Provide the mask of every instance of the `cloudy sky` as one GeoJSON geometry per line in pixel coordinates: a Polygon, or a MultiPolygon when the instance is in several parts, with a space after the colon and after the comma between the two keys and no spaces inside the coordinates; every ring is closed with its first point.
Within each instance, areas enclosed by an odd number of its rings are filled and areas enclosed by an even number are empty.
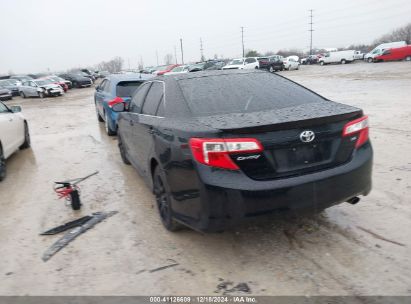
{"type": "Polygon", "coordinates": [[[314,21],[313,46],[323,48],[347,46],[352,43],[370,43],[376,38],[411,21],[411,0],[392,0],[388,1],[372,0],[309,0],[280,1],[270,0],[241,1],[237,0],[86,0],[0,0],[0,36],[1,40],[0,57],[0,74],[5,74],[11,71],[15,73],[26,73],[48,71],[60,71],[74,67],[91,66],[101,61],[120,56],[124,58],[126,67],[136,68],[141,57],[145,65],[156,65],[158,53],[159,63],[163,63],[166,54],[174,54],[175,47],[180,62],[179,38],[183,39],[185,61],[195,61],[200,59],[200,38],[202,38],[205,57],[212,57],[216,54],[228,57],[241,57],[241,27],[244,27],[245,49],[255,49],[262,52],[284,48],[298,48],[307,49],[309,45],[309,10],[313,9],[314,21]]]}

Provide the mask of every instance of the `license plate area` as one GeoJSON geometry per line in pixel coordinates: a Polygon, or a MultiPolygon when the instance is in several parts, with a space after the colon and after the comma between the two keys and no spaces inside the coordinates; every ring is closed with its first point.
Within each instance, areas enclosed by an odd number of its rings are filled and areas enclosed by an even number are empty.
{"type": "Polygon", "coordinates": [[[332,156],[332,141],[324,141],[322,142],[312,143],[308,144],[296,145],[291,147],[276,149],[273,150],[273,156],[276,163],[276,172],[279,173],[289,172],[323,165],[331,162],[332,156]]]}

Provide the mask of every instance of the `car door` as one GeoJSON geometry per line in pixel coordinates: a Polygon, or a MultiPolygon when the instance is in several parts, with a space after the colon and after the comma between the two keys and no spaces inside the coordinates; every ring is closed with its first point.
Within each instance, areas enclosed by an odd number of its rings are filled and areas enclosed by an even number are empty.
{"type": "Polygon", "coordinates": [[[37,84],[36,86],[35,82],[31,81],[29,81],[29,87],[28,85],[29,95],[31,96],[35,96],[39,95],[37,93],[37,84]]]}
{"type": "Polygon", "coordinates": [[[155,126],[158,125],[160,117],[156,116],[157,109],[164,95],[164,83],[161,81],[153,81],[144,101],[140,114],[138,114],[138,121],[132,126],[133,132],[133,148],[135,152],[136,165],[138,166],[143,175],[147,176],[150,172],[149,165],[149,157],[153,148],[153,138],[155,130],[155,126]]]}
{"type": "Polygon", "coordinates": [[[106,79],[97,87],[95,95],[96,99],[96,105],[99,112],[102,117],[104,117],[104,102],[108,101],[107,97],[110,86],[110,84],[109,80],[106,79]]]}
{"type": "Polygon", "coordinates": [[[142,106],[148,91],[151,85],[151,82],[143,83],[135,93],[130,103],[128,112],[123,112],[118,122],[119,124],[119,135],[126,150],[129,157],[130,162],[138,169],[137,162],[137,152],[134,147],[136,140],[134,137],[139,135],[134,134],[135,130],[134,125],[139,122],[139,115],[141,112],[142,106]]]}
{"type": "Polygon", "coordinates": [[[10,156],[14,151],[18,149],[21,144],[24,137],[24,125],[21,117],[11,112],[5,105],[0,102],[0,139],[4,154],[6,158],[10,156]]]}

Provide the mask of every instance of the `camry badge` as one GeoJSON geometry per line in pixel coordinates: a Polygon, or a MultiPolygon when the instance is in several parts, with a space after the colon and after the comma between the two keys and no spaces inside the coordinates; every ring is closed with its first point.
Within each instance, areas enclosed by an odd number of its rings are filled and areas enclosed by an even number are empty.
{"type": "Polygon", "coordinates": [[[303,142],[307,143],[312,142],[315,138],[315,133],[313,131],[309,130],[307,130],[303,131],[300,135],[300,140],[303,142]]]}

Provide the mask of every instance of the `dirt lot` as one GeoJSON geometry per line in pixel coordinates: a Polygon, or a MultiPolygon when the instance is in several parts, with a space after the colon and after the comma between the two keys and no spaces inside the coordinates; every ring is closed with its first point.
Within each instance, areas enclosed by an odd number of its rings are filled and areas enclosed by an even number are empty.
{"type": "Polygon", "coordinates": [[[154,198],[134,169],[122,163],[118,152],[116,139],[105,135],[103,126],[97,122],[93,102],[93,88],[72,90],[64,97],[41,100],[16,98],[8,104],[21,104],[30,124],[32,136],[32,148],[15,154],[8,162],[8,177],[0,186],[0,295],[156,295],[160,294],[217,295],[217,285],[223,282],[247,283],[254,295],[411,295],[411,206],[411,161],[410,157],[411,139],[411,63],[393,63],[371,64],[360,63],[330,66],[304,66],[298,71],[281,73],[333,100],[361,107],[371,117],[371,136],[375,151],[373,191],[357,205],[343,204],[329,209],[319,215],[301,218],[273,216],[252,222],[225,233],[204,235],[190,230],[173,233],[164,230],[157,215],[154,198]],[[41,254],[60,236],[38,236],[39,232],[75,218],[101,210],[116,210],[120,212],[81,236],[46,263],[41,260],[41,254]],[[51,181],[85,175],[99,169],[100,174],[84,183],[82,197],[85,204],[81,211],[75,213],[54,195],[51,181]],[[154,269],[171,264],[179,264],[166,269],[150,272],[154,269]]]}

